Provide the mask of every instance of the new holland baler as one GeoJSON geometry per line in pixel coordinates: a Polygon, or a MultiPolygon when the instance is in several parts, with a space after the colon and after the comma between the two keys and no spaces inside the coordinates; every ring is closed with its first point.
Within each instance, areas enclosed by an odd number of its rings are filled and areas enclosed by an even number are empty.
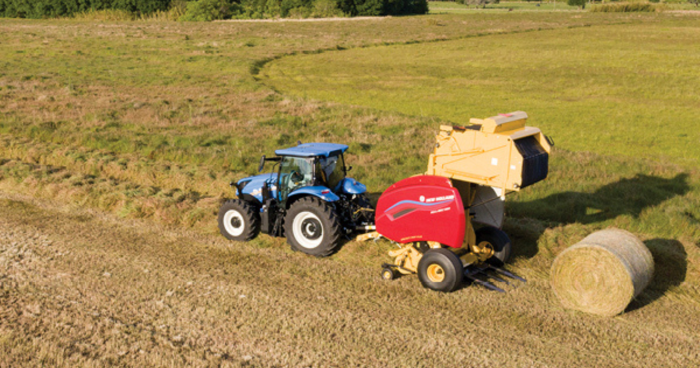
{"type": "Polygon", "coordinates": [[[382,278],[393,279],[399,274],[417,274],[424,287],[442,291],[452,291],[459,287],[464,277],[495,290],[503,291],[482,276],[502,281],[495,273],[518,279],[525,280],[499,267],[509,259],[511,252],[511,240],[501,229],[504,215],[505,194],[518,191],[547,177],[549,155],[552,145],[548,138],[537,128],[525,126],[527,114],[519,111],[483,119],[472,119],[468,126],[442,126],[437,136],[434,152],[430,156],[426,174],[405,179],[394,184],[380,196],[375,213],[376,232],[358,236],[359,241],[383,236],[398,244],[398,249],[388,252],[395,261],[383,265],[382,278]]]}

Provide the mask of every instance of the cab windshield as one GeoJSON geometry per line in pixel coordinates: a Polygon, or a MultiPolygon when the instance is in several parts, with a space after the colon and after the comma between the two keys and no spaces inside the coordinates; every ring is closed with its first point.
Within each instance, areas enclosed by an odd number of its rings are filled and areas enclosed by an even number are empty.
{"type": "Polygon", "coordinates": [[[316,163],[316,174],[318,178],[325,182],[326,186],[332,190],[335,191],[345,177],[345,168],[342,153],[341,155],[328,157],[319,157],[316,163]]]}

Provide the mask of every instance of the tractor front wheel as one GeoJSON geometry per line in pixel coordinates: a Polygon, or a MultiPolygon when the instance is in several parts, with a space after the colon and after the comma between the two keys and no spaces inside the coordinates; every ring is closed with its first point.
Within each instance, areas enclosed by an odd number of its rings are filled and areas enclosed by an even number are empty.
{"type": "Polygon", "coordinates": [[[319,257],[324,257],[332,254],[340,242],[340,223],[337,215],[332,207],[318,198],[312,197],[305,197],[293,203],[285,218],[285,234],[289,243],[294,250],[319,257]]]}
{"type": "Polygon", "coordinates": [[[476,242],[481,246],[485,246],[490,247],[493,251],[493,256],[487,261],[499,266],[501,266],[507,262],[510,258],[512,245],[508,235],[500,229],[493,227],[484,227],[476,231],[476,242]]]}
{"type": "Polygon", "coordinates": [[[260,218],[255,207],[243,200],[239,199],[233,199],[225,202],[219,210],[218,221],[219,230],[223,236],[230,240],[241,241],[247,241],[253,239],[258,235],[260,228],[260,218]]]}
{"type": "Polygon", "coordinates": [[[463,266],[461,261],[457,255],[448,249],[444,248],[434,248],[425,252],[418,265],[418,277],[424,287],[437,291],[448,292],[454,291],[461,285],[463,277],[463,266]]]}

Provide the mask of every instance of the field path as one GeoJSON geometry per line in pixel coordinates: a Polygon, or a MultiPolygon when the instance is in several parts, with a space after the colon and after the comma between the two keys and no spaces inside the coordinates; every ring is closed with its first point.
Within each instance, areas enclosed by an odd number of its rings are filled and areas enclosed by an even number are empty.
{"type": "Polygon", "coordinates": [[[375,21],[380,21],[391,18],[391,16],[385,17],[359,16],[361,17],[343,17],[321,18],[303,18],[299,19],[291,18],[265,19],[241,19],[219,20],[214,22],[221,23],[262,23],[299,22],[303,23],[310,22],[334,22],[357,21],[364,21],[368,20],[375,21]]]}

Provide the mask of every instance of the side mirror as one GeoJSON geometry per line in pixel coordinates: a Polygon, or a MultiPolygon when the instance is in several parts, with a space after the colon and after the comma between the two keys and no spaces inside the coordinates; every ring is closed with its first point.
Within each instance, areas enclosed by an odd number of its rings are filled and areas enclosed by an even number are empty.
{"type": "Polygon", "coordinates": [[[258,171],[261,172],[263,170],[265,163],[266,156],[264,155],[263,154],[260,160],[258,171]]]}

